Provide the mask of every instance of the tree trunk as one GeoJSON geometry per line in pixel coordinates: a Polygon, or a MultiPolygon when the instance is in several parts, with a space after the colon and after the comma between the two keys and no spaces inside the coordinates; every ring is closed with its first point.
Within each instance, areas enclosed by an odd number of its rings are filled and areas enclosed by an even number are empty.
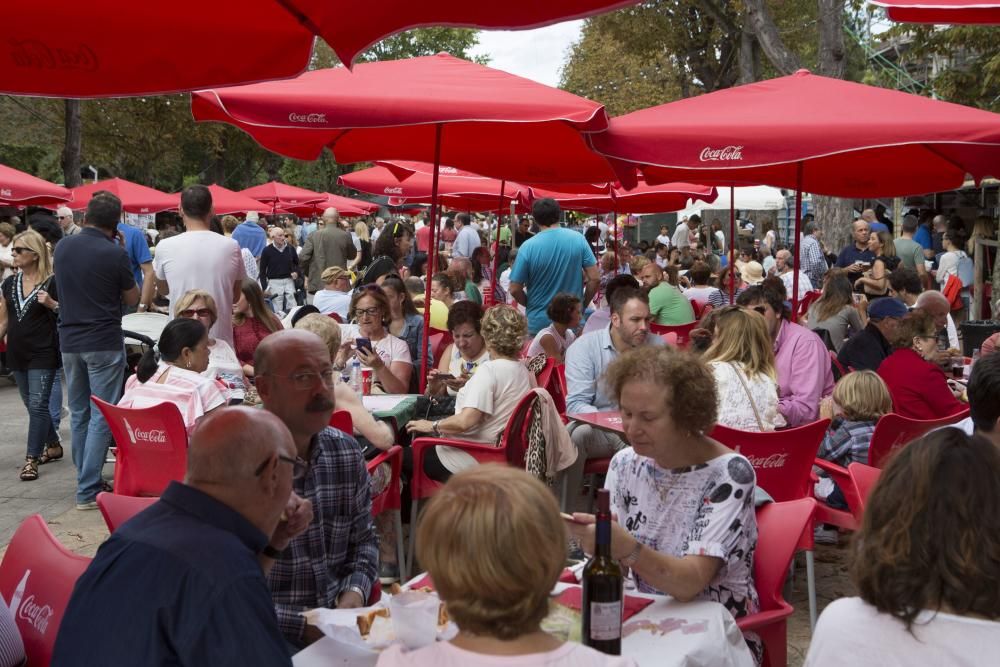
{"type": "Polygon", "coordinates": [[[761,48],[775,68],[783,75],[789,75],[801,68],[800,60],[797,55],[786,46],[772,18],[764,0],[746,0],[747,18],[761,48]]]}
{"type": "Polygon", "coordinates": [[[76,187],[82,184],[81,173],[82,129],[81,122],[81,102],[77,99],[65,99],[65,141],[61,161],[64,177],[64,185],[69,188],[76,187]]]}
{"type": "Polygon", "coordinates": [[[815,212],[816,222],[822,233],[820,239],[826,251],[836,254],[851,241],[853,210],[853,200],[814,195],[812,200],[815,212]]]}
{"type": "Polygon", "coordinates": [[[846,52],[844,42],[844,31],[843,20],[845,1],[841,0],[818,0],[818,28],[819,32],[818,73],[825,76],[842,79],[846,70],[846,52]]]}
{"type": "Polygon", "coordinates": [[[749,21],[746,21],[741,32],[740,38],[739,61],[739,84],[742,85],[755,82],[759,79],[760,61],[759,55],[760,50],[753,31],[749,24],[749,21]]]}

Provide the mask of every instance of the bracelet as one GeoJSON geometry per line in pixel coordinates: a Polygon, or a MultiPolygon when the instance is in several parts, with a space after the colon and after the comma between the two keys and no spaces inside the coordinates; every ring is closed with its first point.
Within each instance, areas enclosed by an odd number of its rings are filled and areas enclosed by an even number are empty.
{"type": "Polygon", "coordinates": [[[441,433],[438,425],[440,420],[432,422],[432,432],[435,437],[441,437],[441,433]]]}
{"type": "Polygon", "coordinates": [[[269,544],[268,544],[262,549],[261,553],[265,556],[272,559],[277,560],[281,558],[283,552],[278,550],[269,544]]]}
{"type": "Polygon", "coordinates": [[[626,556],[619,560],[619,563],[626,568],[632,568],[638,560],[638,559],[643,548],[643,544],[636,540],[636,545],[626,556]]]}

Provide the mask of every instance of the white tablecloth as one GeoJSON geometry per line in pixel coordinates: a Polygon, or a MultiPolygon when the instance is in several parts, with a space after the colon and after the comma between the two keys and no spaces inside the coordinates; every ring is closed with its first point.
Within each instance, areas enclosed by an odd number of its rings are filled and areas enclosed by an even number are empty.
{"type": "MultiPolygon", "coordinates": [[[[630,595],[654,599],[653,603],[624,623],[622,654],[634,659],[640,667],[754,667],[753,659],[733,618],[723,606],[717,603],[704,601],[681,603],[669,597],[646,595],[629,591],[630,595]]],[[[325,637],[292,657],[294,667],[371,667],[374,662],[346,660],[338,655],[337,644],[325,637]]],[[[566,587],[562,584],[557,584],[556,593],[566,587]]]]}

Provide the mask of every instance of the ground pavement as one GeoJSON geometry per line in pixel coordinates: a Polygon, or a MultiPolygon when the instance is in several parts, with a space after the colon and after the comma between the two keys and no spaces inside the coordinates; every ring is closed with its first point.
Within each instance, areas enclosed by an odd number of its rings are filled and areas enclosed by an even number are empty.
{"type": "MultiPolygon", "coordinates": [[[[64,460],[41,466],[39,479],[33,482],[23,482],[17,477],[25,455],[27,416],[15,386],[8,380],[0,379],[0,499],[0,551],[4,550],[17,527],[24,518],[34,513],[41,514],[62,544],[77,553],[92,556],[108,534],[99,511],[79,511],[75,509],[75,473],[69,449],[69,417],[64,418],[60,430],[65,446],[64,460]]],[[[841,547],[816,546],[816,575],[820,610],[833,599],[853,594],[853,589],[847,577],[847,537],[841,537],[841,547]]],[[[788,627],[789,667],[801,667],[810,638],[804,557],[800,554],[798,558],[795,579],[788,592],[789,600],[796,608],[788,627]]],[[[109,477],[112,471],[109,466],[105,472],[109,477]]]]}

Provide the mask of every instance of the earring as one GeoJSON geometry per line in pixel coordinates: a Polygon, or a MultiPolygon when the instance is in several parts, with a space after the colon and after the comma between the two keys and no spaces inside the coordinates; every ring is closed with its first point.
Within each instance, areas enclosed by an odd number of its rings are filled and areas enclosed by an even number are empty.
{"type": "Polygon", "coordinates": [[[189,369],[190,369],[192,364],[191,363],[189,360],[186,365],[186,368],[189,369]]]}

